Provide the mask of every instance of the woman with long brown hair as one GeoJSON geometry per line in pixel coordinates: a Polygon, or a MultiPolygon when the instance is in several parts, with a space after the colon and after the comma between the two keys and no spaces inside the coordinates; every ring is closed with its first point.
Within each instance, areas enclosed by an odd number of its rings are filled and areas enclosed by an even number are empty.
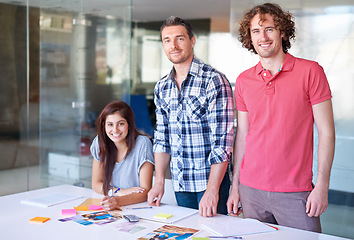
{"type": "Polygon", "coordinates": [[[148,192],[152,186],[152,180],[154,164],[154,159],[152,151],[152,143],[150,139],[136,129],[134,118],[134,113],[128,104],[122,101],[113,101],[104,108],[96,121],[97,135],[93,141],[90,149],[93,156],[92,179],[92,187],[94,191],[106,195],[101,203],[105,210],[112,210],[120,206],[146,201],[148,192]],[[114,197],[106,196],[109,195],[114,197]]]}

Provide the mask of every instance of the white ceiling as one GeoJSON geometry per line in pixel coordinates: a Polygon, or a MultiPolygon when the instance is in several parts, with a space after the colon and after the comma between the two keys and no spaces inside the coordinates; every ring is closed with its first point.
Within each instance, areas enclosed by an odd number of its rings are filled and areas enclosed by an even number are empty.
{"type": "Polygon", "coordinates": [[[320,10],[321,11],[325,8],[331,6],[351,6],[351,11],[354,11],[354,0],[132,0],[133,9],[132,10],[132,19],[138,21],[146,21],[163,20],[172,15],[187,19],[220,18],[218,17],[224,18],[233,17],[230,13],[230,8],[233,8],[232,14],[242,15],[244,11],[258,4],[266,2],[273,2],[278,4],[285,9],[295,13],[300,10],[306,9],[311,12],[320,10]]]}
{"type": "MultiPolygon", "coordinates": [[[[230,17],[230,8],[234,5],[233,14],[240,14],[245,10],[256,4],[267,2],[266,0],[132,0],[132,17],[133,21],[162,21],[172,15],[187,19],[226,18],[230,17]]],[[[0,0],[0,3],[5,3],[15,5],[26,5],[27,3],[31,6],[43,8],[47,8],[64,11],[63,10],[93,14],[102,16],[106,16],[110,15],[115,16],[121,15],[123,10],[127,10],[131,0],[0,0]]],[[[354,10],[354,0],[269,0],[275,2],[293,12],[299,9],[319,9],[328,6],[350,5],[354,10]]]]}
{"type": "MultiPolygon", "coordinates": [[[[207,18],[230,17],[230,0],[132,0],[133,9],[132,10],[132,19],[139,21],[145,21],[164,20],[170,16],[178,16],[182,18],[189,19],[203,19],[207,18]]],[[[249,0],[242,0],[239,2],[247,1],[249,0]]]]}
{"type": "MultiPolygon", "coordinates": [[[[230,0],[132,0],[132,17],[133,21],[162,21],[172,15],[188,19],[198,19],[224,17],[229,17],[230,13],[230,0]]],[[[25,6],[28,2],[29,6],[54,9],[59,10],[69,10],[80,11],[84,13],[90,13],[100,15],[112,15],[112,16],[121,14],[121,7],[125,8],[131,4],[129,0],[26,0],[0,0],[0,3],[5,3],[13,5],[20,5],[25,6]]],[[[247,0],[239,0],[242,1],[249,1],[247,0]]]]}

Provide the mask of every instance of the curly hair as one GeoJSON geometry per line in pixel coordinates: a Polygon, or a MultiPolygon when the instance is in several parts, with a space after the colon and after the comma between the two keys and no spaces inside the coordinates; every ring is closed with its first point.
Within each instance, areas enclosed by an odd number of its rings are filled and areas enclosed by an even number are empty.
{"type": "Polygon", "coordinates": [[[250,23],[255,15],[260,14],[260,21],[263,22],[265,21],[265,14],[270,14],[273,18],[276,28],[280,30],[280,32],[284,34],[282,41],[282,45],[283,51],[285,54],[291,46],[290,40],[295,38],[295,24],[292,14],[288,12],[284,12],[279,5],[272,3],[266,3],[264,4],[258,5],[254,7],[248,11],[244,13],[243,18],[240,23],[239,34],[238,40],[241,42],[243,47],[256,54],[257,54],[256,50],[252,44],[250,28],[250,23]]]}

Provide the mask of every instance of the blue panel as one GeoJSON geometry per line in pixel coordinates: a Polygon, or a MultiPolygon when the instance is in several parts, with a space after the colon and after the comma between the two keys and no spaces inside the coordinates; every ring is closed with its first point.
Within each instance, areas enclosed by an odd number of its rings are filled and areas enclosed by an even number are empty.
{"type": "Polygon", "coordinates": [[[136,127],[137,127],[139,131],[143,131],[151,136],[153,136],[153,129],[150,116],[147,102],[146,97],[145,95],[131,95],[131,98],[130,105],[134,112],[135,118],[136,127]]]}

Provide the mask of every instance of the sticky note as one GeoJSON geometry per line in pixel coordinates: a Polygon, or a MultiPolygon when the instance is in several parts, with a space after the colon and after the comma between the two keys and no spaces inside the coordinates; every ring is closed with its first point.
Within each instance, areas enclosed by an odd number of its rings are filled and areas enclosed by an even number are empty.
{"type": "Polygon", "coordinates": [[[65,216],[72,216],[76,215],[76,209],[62,209],[62,215],[65,216]]]}
{"type": "Polygon", "coordinates": [[[192,240],[209,240],[209,237],[193,237],[192,240]]]}
{"type": "Polygon", "coordinates": [[[103,210],[103,207],[99,205],[92,205],[94,204],[90,205],[89,210],[103,210]]]}
{"type": "Polygon", "coordinates": [[[170,214],[164,213],[158,213],[160,214],[156,214],[154,217],[154,218],[163,219],[168,219],[172,217],[174,215],[170,214]]]}
{"type": "Polygon", "coordinates": [[[50,218],[44,217],[37,217],[33,218],[29,220],[30,222],[39,223],[43,223],[49,220],[50,220],[50,218]]]}
{"type": "Polygon", "coordinates": [[[89,206],[77,206],[79,207],[75,207],[73,208],[77,210],[75,211],[89,211],[89,206]]]}

